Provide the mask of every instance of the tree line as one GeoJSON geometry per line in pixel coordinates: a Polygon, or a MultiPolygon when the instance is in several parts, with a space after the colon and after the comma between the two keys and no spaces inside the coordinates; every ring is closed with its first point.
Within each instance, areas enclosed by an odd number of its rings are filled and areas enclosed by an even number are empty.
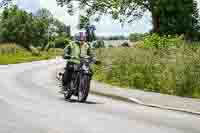
{"type": "MultiPolygon", "coordinates": [[[[106,0],[78,0],[80,4],[80,9],[86,11],[86,16],[91,17],[96,17],[96,21],[100,20],[102,15],[111,15],[113,19],[117,19],[123,23],[130,23],[137,19],[143,17],[146,12],[151,12],[152,24],[153,27],[151,32],[160,34],[161,35],[166,34],[170,35],[177,34],[182,34],[186,35],[190,39],[195,36],[199,35],[200,27],[200,23],[199,10],[197,7],[197,0],[114,0],[110,1],[106,0]]],[[[74,11],[73,2],[77,0],[57,0],[58,5],[63,6],[67,5],[70,12],[74,11]]]]}
{"type": "Polygon", "coordinates": [[[5,7],[3,11],[0,15],[0,42],[13,42],[18,44],[29,50],[31,46],[38,47],[40,47],[42,51],[43,50],[47,47],[54,47],[50,45],[54,45],[56,44],[51,42],[57,42],[61,43],[60,40],[64,41],[65,38],[69,38],[71,36],[70,33],[70,27],[59,21],[58,19],[54,18],[50,11],[46,9],[40,9],[35,13],[29,13],[19,8],[15,5],[6,8],[5,7]]]}
{"type": "MultiPolygon", "coordinates": [[[[184,34],[188,40],[196,40],[200,39],[200,21],[199,10],[197,6],[198,5],[196,0],[114,0],[110,1],[106,0],[56,0],[58,5],[62,7],[65,6],[69,10],[67,10],[70,15],[74,15],[74,11],[78,8],[74,8],[74,2],[79,2],[79,10],[83,11],[85,18],[82,19],[87,22],[89,19],[87,18],[93,17],[95,21],[99,21],[103,15],[111,15],[113,19],[116,19],[125,24],[133,22],[134,20],[142,18],[146,12],[150,12],[152,20],[152,28],[151,32],[160,34],[161,35],[174,35],[178,34],[179,35],[184,34]]],[[[7,5],[13,0],[3,0],[3,6],[7,5]]]]}
{"type": "Polygon", "coordinates": [[[130,39],[126,36],[120,35],[114,35],[116,36],[112,35],[109,35],[105,36],[98,36],[96,37],[98,41],[99,40],[127,40],[130,39]]]}

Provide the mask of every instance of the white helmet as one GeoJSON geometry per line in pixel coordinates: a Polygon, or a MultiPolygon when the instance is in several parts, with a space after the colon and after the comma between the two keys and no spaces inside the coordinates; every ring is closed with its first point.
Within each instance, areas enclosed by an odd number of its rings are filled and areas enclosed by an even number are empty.
{"type": "Polygon", "coordinates": [[[76,34],[75,35],[74,37],[75,41],[86,41],[86,33],[84,32],[80,32],[76,34]]]}

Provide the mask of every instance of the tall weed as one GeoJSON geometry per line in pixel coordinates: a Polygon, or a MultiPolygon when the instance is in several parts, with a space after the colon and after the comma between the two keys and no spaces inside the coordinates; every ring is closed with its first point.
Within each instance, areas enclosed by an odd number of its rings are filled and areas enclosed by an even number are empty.
{"type": "Polygon", "coordinates": [[[200,98],[200,48],[182,47],[178,48],[172,48],[162,49],[152,48],[148,49],[138,48],[119,48],[101,49],[96,51],[98,58],[103,61],[102,66],[96,66],[95,69],[96,74],[95,77],[96,79],[102,81],[115,85],[126,87],[141,89],[141,90],[157,92],[167,94],[188,97],[200,98]]]}

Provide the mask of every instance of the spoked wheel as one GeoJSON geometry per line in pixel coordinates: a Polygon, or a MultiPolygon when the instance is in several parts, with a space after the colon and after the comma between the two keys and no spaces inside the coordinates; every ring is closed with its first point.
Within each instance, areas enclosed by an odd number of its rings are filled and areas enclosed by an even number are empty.
{"type": "Polygon", "coordinates": [[[79,88],[78,93],[78,101],[81,102],[85,102],[87,99],[89,93],[90,87],[90,79],[88,75],[83,75],[80,80],[79,88]]]}

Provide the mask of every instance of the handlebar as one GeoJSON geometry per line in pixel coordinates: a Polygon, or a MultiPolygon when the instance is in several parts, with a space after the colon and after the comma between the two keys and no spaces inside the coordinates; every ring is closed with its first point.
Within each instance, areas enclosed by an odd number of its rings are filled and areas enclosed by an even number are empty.
{"type": "Polygon", "coordinates": [[[92,57],[81,57],[81,61],[89,60],[88,61],[88,62],[93,63],[97,65],[100,65],[101,63],[101,61],[98,61],[96,58],[92,57]]]}
{"type": "MultiPolygon", "coordinates": [[[[89,57],[81,57],[80,60],[82,62],[86,61],[85,62],[93,63],[97,65],[100,65],[101,63],[102,62],[95,59],[97,58],[91,57],[87,56],[89,57]]],[[[63,57],[65,56],[62,57],[65,59],[76,59],[76,57],[70,56],[63,57]]]]}

